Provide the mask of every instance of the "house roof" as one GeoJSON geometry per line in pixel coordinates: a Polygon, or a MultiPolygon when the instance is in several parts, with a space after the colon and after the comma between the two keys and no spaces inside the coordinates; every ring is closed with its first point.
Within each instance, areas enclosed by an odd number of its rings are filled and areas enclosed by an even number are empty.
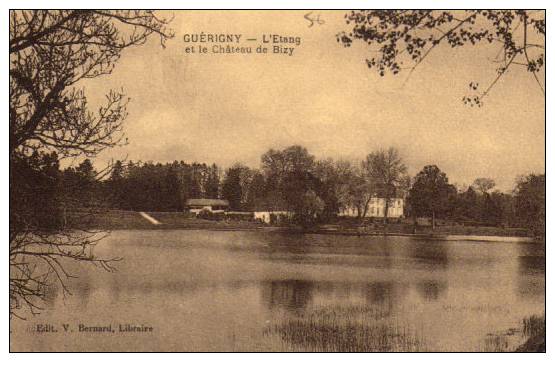
{"type": "Polygon", "coordinates": [[[187,199],[186,204],[186,206],[229,206],[229,202],[227,200],[219,199],[212,199],[200,198],[198,199],[187,199]]]}

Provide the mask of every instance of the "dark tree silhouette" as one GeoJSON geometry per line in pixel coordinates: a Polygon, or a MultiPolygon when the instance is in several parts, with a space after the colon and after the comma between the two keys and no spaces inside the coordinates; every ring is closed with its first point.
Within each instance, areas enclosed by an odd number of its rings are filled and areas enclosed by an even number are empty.
{"type": "Polygon", "coordinates": [[[230,202],[230,209],[236,211],[241,210],[241,206],[243,198],[243,191],[241,186],[242,168],[239,164],[228,169],[225,176],[222,187],[222,197],[230,202]]]}
{"type": "Polygon", "coordinates": [[[530,229],[537,238],[541,239],[545,239],[546,219],[546,204],[545,194],[546,190],[545,174],[537,175],[531,174],[517,180],[517,185],[515,190],[516,202],[516,210],[517,214],[520,219],[522,224],[530,229]]]}
{"type": "Polygon", "coordinates": [[[415,177],[412,187],[409,192],[408,201],[413,215],[419,217],[423,216],[432,218],[432,228],[435,228],[435,219],[437,215],[447,209],[448,198],[452,188],[449,184],[446,174],[440,170],[436,165],[427,165],[415,177]]]}
{"type": "MultiPolygon", "coordinates": [[[[28,167],[36,173],[44,171],[41,165],[29,167],[30,161],[45,160],[46,154],[56,152],[58,157],[93,156],[106,148],[125,143],[122,131],[122,123],[126,116],[127,99],[121,90],[106,93],[106,101],[95,113],[89,109],[83,84],[86,80],[111,73],[124,49],[143,44],[151,34],[158,36],[162,45],[173,34],[167,28],[168,20],[159,17],[152,11],[39,10],[12,10],[9,14],[9,39],[10,65],[9,92],[10,96],[9,113],[10,167],[14,176],[10,180],[10,316],[25,306],[33,313],[40,309],[40,302],[52,277],[57,279],[67,294],[65,280],[71,276],[64,267],[64,260],[87,261],[112,271],[111,261],[94,256],[89,248],[102,237],[96,232],[67,230],[63,223],[46,225],[28,217],[30,212],[25,198],[51,198],[43,189],[37,188],[21,194],[20,186],[24,184],[19,167],[28,167]]],[[[60,203],[53,203],[52,210],[59,208],[60,203]]]]}
{"type": "Polygon", "coordinates": [[[494,45],[492,71],[494,75],[484,90],[475,82],[470,82],[471,94],[462,98],[465,104],[481,106],[484,98],[502,77],[513,67],[521,67],[529,71],[545,95],[544,85],[537,73],[544,67],[545,31],[545,12],[541,10],[537,11],[523,10],[477,10],[455,11],[423,10],[364,10],[351,12],[345,15],[347,24],[352,28],[346,32],[342,32],[337,35],[337,40],[346,47],[351,46],[354,41],[359,40],[370,45],[372,54],[366,61],[369,68],[376,69],[382,77],[389,71],[394,74],[407,70],[407,79],[423,61],[439,46],[446,45],[452,48],[470,47],[485,43],[494,45]]]}
{"type": "Polygon", "coordinates": [[[495,187],[495,181],[490,178],[478,178],[474,180],[473,185],[473,186],[483,194],[487,194],[489,191],[495,187]]]}
{"type": "Polygon", "coordinates": [[[281,150],[270,149],[261,156],[262,170],[266,179],[267,191],[274,196],[271,201],[272,207],[278,208],[284,204],[288,211],[292,211],[301,205],[301,201],[302,195],[312,187],[312,173],[314,169],[314,157],[303,146],[294,145],[281,150]]]}
{"type": "Polygon", "coordinates": [[[220,179],[218,167],[214,163],[208,170],[206,181],[206,188],[205,192],[207,197],[215,199],[219,197],[220,191],[220,179]]]}

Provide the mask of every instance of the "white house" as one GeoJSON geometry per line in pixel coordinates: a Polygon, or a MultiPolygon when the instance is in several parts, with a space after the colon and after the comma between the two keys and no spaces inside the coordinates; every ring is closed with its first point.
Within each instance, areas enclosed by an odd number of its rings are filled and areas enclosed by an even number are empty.
{"type": "MultiPolygon", "coordinates": [[[[385,217],[385,205],[386,199],[384,198],[374,197],[369,200],[366,217],[376,217],[381,218],[385,217]]],[[[403,217],[404,213],[404,198],[389,198],[388,214],[388,218],[398,218],[403,217]]],[[[340,211],[339,216],[348,216],[357,217],[358,215],[357,209],[353,207],[347,207],[340,211]]]]}

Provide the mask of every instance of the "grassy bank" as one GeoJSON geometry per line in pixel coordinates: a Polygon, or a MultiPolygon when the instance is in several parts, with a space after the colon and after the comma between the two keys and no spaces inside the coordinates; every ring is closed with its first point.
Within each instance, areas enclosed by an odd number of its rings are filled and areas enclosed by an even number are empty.
{"type": "Polygon", "coordinates": [[[160,225],[155,225],[148,221],[137,212],[133,211],[115,210],[111,210],[82,217],[73,215],[71,227],[78,228],[112,230],[135,229],[218,229],[227,230],[254,229],[262,227],[260,224],[249,221],[218,221],[199,219],[201,218],[187,217],[184,213],[178,212],[148,212],[148,215],[152,217],[161,223],[160,225]]]}
{"type": "Polygon", "coordinates": [[[268,327],[264,332],[264,336],[273,339],[278,345],[280,350],[318,352],[380,352],[403,351],[426,351],[424,343],[416,334],[407,328],[384,320],[385,318],[379,309],[363,306],[358,307],[341,307],[317,309],[306,314],[300,314],[294,317],[279,321],[268,327]]]}
{"type": "Polygon", "coordinates": [[[512,328],[493,334],[488,334],[479,350],[483,352],[545,352],[545,316],[532,315],[523,319],[519,327],[512,328]]]}
{"type": "MultiPolygon", "coordinates": [[[[304,313],[290,314],[282,319],[274,320],[264,331],[264,335],[273,347],[280,351],[309,352],[407,352],[440,351],[430,348],[428,340],[409,326],[400,324],[394,319],[385,314],[383,309],[370,306],[337,306],[333,307],[318,308],[304,313]]],[[[470,350],[485,352],[545,352],[545,316],[534,316],[523,319],[520,327],[514,328],[495,334],[488,334],[483,343],[470,350]]]]}
{"type": "Polygon", "coordinates": [[[523,319],[523,334],[528,338],[527,341],[516,349],[517,352],[545,352],[545,339],[546,335],[545,324],[545,316],[530,316],[530,317],[523,319]]]}
{"type": "Polygon", "coordinates": [[[159,221],[161,225],[154,225],[141,216],[138,212],[118,210],[112,210],[83,217],[74,215],[72,219],[72,227],[79,228],[116,230],[121,229],[199,229],[232,230],[278,229],[300,232],[331,234],[360,235],[416,235],[434,237],[439,237],[449,235],[466,235],[516,237],[527,237],[526,229],[476,226],[439,226],[433,229],[429,226],[419,226],[415,227],[411,224],[403,223],[391,223],[386,225],[379,223],[361,223],[353,219],[342,219],[330,224],[323,224],[308,228],[304,228],[297,226],[273,226],[254,221],[234,220],[207,220],[188,216],[181,212],[148,212],[149,215],[159,221]]]}

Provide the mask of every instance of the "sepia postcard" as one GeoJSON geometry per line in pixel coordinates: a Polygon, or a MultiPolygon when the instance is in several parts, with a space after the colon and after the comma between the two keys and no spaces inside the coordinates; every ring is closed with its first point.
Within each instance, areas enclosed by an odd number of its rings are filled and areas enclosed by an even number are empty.
{"type": "Polygon", "coordinates": [[[546,136],[545,10],[83,10],[11,10],[9,21],[9,352],[546,352],[546,136]]]}

